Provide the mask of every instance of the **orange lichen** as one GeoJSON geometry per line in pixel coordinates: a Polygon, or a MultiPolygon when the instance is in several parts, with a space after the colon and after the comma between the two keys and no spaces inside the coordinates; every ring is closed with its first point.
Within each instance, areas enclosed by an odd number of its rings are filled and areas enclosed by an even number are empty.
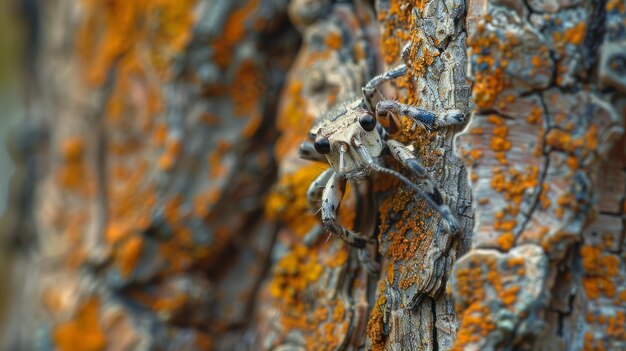
{"type": "Polygon", "coordinates": [[[303,90],[303,83],[298,80],[292,80],[285,89],[282,96],[284,103],[279,110],[276,122],[276,126],[283,134],[276,144],[275,149],[275,155],[279,161],[284,158],[290,151],[298,146],[301,141],[305,139],[313,122],[314,117],[306,113],[306,101],[303,90]]]}
{"type": "Polygon", "coordinates": [[[128,277],[135,268],[138,261],[140,257],[143,246],[143,240],[141,236],[135,235],[121,243],[121,245],[117,248],[116,253],[116,261],[119,267],[120,273],[122,277],[128,277]]]}
{"type": "Polygon", "coordinates": [[[340,33],[334,32],[330,32],[326,38],[326,45],[330,48],[336,50],[340,49],[342,46],[342,38],[340,33]]]}
{"type": "Polygon", "coordinates": [[[328,267],[333,268],[342,267],[347,261],[349,257],[349,250],[347,246],[343,245],[337,250],[339,251],[335,252],[331,259],[330,259],[325,262],[328,267]]]}
{"type": "Polygon", "coordinates": [[[626,340],[626,312],[617,310],[614,316],[610,316],[608,319],[608,325],[606,330],[609,337],[621,340],[626,340]]]}
{"type": "Polygon", "coordinates": [[[221,139],[217,142],[216,147],[210,152],[208,157],[209,169],[209,177],[213,179],[220,177],[226,174],[227,170],[226,166],[223,162],[224,155],[231,149],[231,144],[227,140],[221,139]]]}
{"type": "MultiPolygon", "coordinates": [[[[469,347],[479,345],[496,326],[493,319],[493,311],[504,308],[512,311],[520,307],[516,303],[524,285],[509,278],[523,276],[525,272],[525,258],[517,255],[499,262],[495,256],[473,255],[456,270],[455,283],[456,292],[461,298],[456,300],[456,307],[460,322],[460,326],[453,350],[463,350],[469,347]],[[494,293],[497,299],[493,299],[494,293]]],[[[527,311],[520,311],[520,315],[524,315],[527,311]]]]}
{"type": "Polygon", "coordinates": [[[254,135],[261,125],[263,121],[263,119],[261,115],[256,114],[249,117],[249,121],[241,131],[241,135],[245,138],[248,139],[252,137],[254,135]]]}
{"type": "Polygon", "coordinates": [[[385,289],[378,289],[378,297],[367,324],[367,333],[372,341],[372,351],[380,351],[384,350],[384,343],[385,337],[384,332],[383,309],[385,308],[386,300],[386,296],[382,293],[385,289]]]}
{"type": "MultiPolygon", "coordinates": [[[[517,225],[517,221],[515,220],[503,220],[501,221],[497,221],[494,225],[494,229],[495,229],[499,231],[512,231],[515,227],[517,225]]],[[[514,215],[517,213],[512,213],[510,214],[514,215]]]]}
{"type": "Polygon", "coordinates": [[[319,248],[310,248],[297,244],[273,267],[271,280],[269,286],[269,291],[272,297],[277,299],[277,306],[281,306],[280,323],[288,330],[298,329],[303,331],[307,349],[333,349],[342,341],[340,337],[346,333],[348,326],[346,308],[342,300],[338,299],[327,300],[320,297],[313,307],[312,300],[306,296],[316,293],[309,286],[319,279],[325,268],[319,260],[319,248]]]}
{"type": "Polygon", "coordinates": [[[614,297],[617,289],[616,284],[612,279],[619,274],[619,267],[620,261],[618,257],[612,254],[603,252],[601,248],[596,246],[584,245],[580,251],[582,259],[582,266],[584,270],[583,285],[588,298],[596,299],[603,295],[610,298],[614,297]]]}
{"type": "Polygon", "coordinates": [[[539,170],[537,166],[532,165],[527,167],[525,171],[521,172],[515,169],[509,169],[507,173],[500,169],[494,169],[494,174],[491,183],[492,188],[498,192],[504,193],[506,201],[512,201],[515,205],[519,205],[523,197],[527,190],[536,187],[538,182],[537,178],[539,170]]]}
{"type": "Polygon", "coordinates": [[[502,68],[498,67],[488,74],[484,73],[478,74],[476,75],[474,84],[473,86],[474,100],[477,106],[481,108],[487,108],[493,106],[499,94],[504,90],[505,84],[505,75],[502,68]]]}
{"type": "Polygon", "coordinates": [[[512,247],[515,241],[515,237],[512,233],[508,232],[500,235],[497,240],[497,242],[502,250],[507,251],[512,247]]]}
{"type": "Polygon", "coordinates": [[[616,287],[615,283],[611,280],[607,278],[593,276],[595,277],[584,277],[582,283],[586,293],[587,297],[591,299],[597,299],[603,295],[610,298],[614,297],[616,291],[616,287]]]}
{"type": "Polygon", "coordinates": [[[216,187],[203,192],[198,192],[194,197],[193,201],[194,205],[193,207],[195,216],[201,218],[207,218],[211,214],[211,210],[214,204],[218,201],[220,196],[222,193],[222,188],[216,187]]]}
{"type": "Polygon", "coordinates": [[[617,256],[609,254],[603,254],[601,248],[592,246],[586,245],[581,248],[582,264],[586,274],[614,276],[617,275],[619,271],[619,259],[617,256]]]}
{"type": "Polygon", "coordinates": [[[63,298],[62,293],[58,287],[48,287],[42,291],[42,301],[44,302],[45,308],[54,313],[58,313],[65,307],[66,303],[63,298]]]}
{"type": "Polygon", "coordinates": [[[484,132],[483,128],[478,127],[474,127],[470,129],[469,129],[468,133],[474,135],[482,135],[484,132]]]}
{"type": "Polygon", "coordinates": [[[182,144],[180,140],[172,138],[167,140],[164,151],[157,161],[158,166],[161,170],[166,171],[170,170],[173,166],[177,158],[180,153],[182,148],[182,144]]]}
{"type": "Polygon", "coordinates": [[[488,205],[490,203],[490,199],[487,197],[483,198],[482,198],[477,201],[478,205],[485,206],[483,205],[488,205]]]}
{"type": "MultiPolygon", "coordinates": [[[[511,49],[520,45],[520,36],[508,31],[503,38],[498,31],[489,29],[487,25],[491,20],[487,14],[482,21],[478,23],[476,32],[468,38],[467,43],[472,55],[474,81],[473,88],[473,99],[478,107],[487,109],[493,107],[504,108],[516,100],[516,95],[510,94],[500,96],[510,85],[510,76],[506,70],[510,63],[518,53],[511,49]]],[[[545,64],[543,57],[547,56],[548,48],[542,47],[537,50],[538,55],[532,56],[531,61],[533,72],[542,71],[545,64]]]]}
{"type": "Polygon", "coordinates": [[[520,256],[516,257],[512,257],[510,258],[506,261],[507,267],[507,268],[511,269],[524,264],[525,261],[523,257],[518,257],[520,256]]]}
{"type": "Polygon", "coordinates": [[[179,194],[174,196],[166,200],[164,208],[164,216],[166,221],[170,224],[174,224],[178,222],[180,212],[180,208],[182,204],[183,200],[183,196],[179,194]]]}
{"type": "MultiPolygon", "coordinates": [[[[415,194],[403,190],[396,180],[383,176],[377,176],[375,183],[375,192],[389,191],[389,195],[380,203],[381,222],[379,239],[383,248],[382,255],[391,260],[387,268],[387,281],[401,289],[405,289],[416,284],[420,284],[419,277],[425,268],[420,265],[402,265],[408,260],[414,260],[419,257],[423,257],[432,244],[432,233],[436,224],[432,210],[427,204],[416,198],[415,194]],[[397,267],[407,267],[401,270],[397,267]]],[[[391,0],[388,8],[380,10],[378,15],[382,25],[381,45],[384,59],[389,66],[399,62],[402,45],[410,40],[412,44],[409,50],[409,74],[393,81],[398,93],[398,100],[409,105],[416,105],[421,102],[415,77],[426,76],[429,67],[438,59],[439,52],[430,50],[422,43],[419,28],[413,30],[412,8],[424,8],[425,1],[407,1],[391,0]]],[[[394,139],[406,143],[411,143],[416,147],[416,152],[426,167],[430,167],[437,162],[439,155],[432,153],[430,147],[435,136],[401,115],[401,125],[398,132],[393,134],[394,139]]],[[[387,302],[384,293],[379,293],[377,302],[368,321],[368,334],[372,340],[372,349],[377,350],[384,349],[383,312],[387,302]]],[[[479,153],[473,153],[479,159],[479,153]]],[[[392,164],[391,167],[400,167],[392,164]]]]}
{"type": "MultiPolygon", "coordinates": [[[[433,232],[436,228],[439,218],[426,203],[409,191],[404,190],[397,180],[379,174],[374,181],[375,191],[386,195],[379,206],[380,219],[379,238],[381,253],[388,261],[386,282],[402,289],[416,285],[426,285],[426,281],[420,281],[420,276],[431,268],[423,266],[420,258],[424,257],[433,244],[433,232]]],[[[439,52],[422,41],[424,36],[421,28],[414,25],[413,9],[423,10],[427,1],[413,1],[391,0],[379,9],[378,18],[382,27],[381,40],[382,58],[389,67],[400,63],[402,46],[407,42],[411,42],[408,53],[408,74],[393,81],[397,98],[402,103],[424,107],[419,92],[419,78],[427,75],[430,66],[439,60],[439,52]]],[[[423,129],[404,116],[399,116],[401,125],[393,136],[395,140],[414,146],[416,154],[427,168],[439,167],[442,155],[432,151],[436,134],[423,129]]],[[[383,315],[387,302],[381,285],[376,304],[369,319],[367,328],[374,350],[384,349],[385,341],[383,315]]],[[[402,171],[399,165],[390,160],[388,166],[402,171]]],[[[477,160],[481,156],[479,152],[473,152],[477,160]]],[[[441,169],[434,169],[432,173],[437,173],[441,169]]],[[[418,17],[424,13],[419,11],[418,17]]]]}
{"type": "Polygon", "coordinates": [[[516,300],[517,302],[517,297],[520,290],[520,286],[511,286],[510,288],[506,289],[503,293],[501,297],[504,304],[508,306],[512,305],[516,300]]]}
{"type": "Polygon", "coordinates": [[[173,1],[169,0],[149,1],[140,0],[128,1],[112,0],[114,1],[81,1],[86,18],[79,28],[77,42],[77,49],[88,73],[87,78],[90,83],[97,84],[103,83],[108,70],[117,59],[118,65],[132,72],[137,72],[143,69],[141,62],[147,58],[153,67],[163,69],[166,65],[164,61],[171,59],[176,52],[183,48],[189,37],[189,30],[193,21],[193,13],[191,9],[195,1],[173,1]]]}
{"type": "Polygon", "coordinates": [[[209,125],[216,126],[220,124],[220,120],[219,117],[213,114],[208,112],[204,112],[201,116],[200,121],[205,124],[209,125]]]}
{"type": "Polygon", "coordinates": [[[493,114],[491,114],[487,116],[487,120],[488,122],[497,126],[502,126],[504,125],[504,121],[497,115],[493,114]]]}
{"type": "Polygon", "coordinates": [[[541,58],[537,55],[533,55],[531,59],[533,66],[537,67],[541,66],[541,58]]]}
{"type": "Polygon", "coordinates": [[[214,342],[213,338],[205,334],[200,332],[196,332],[195,337],[195,344],[199,350],[206,350],[211,351],[215,349],[214,346],[214,342]]]}
{"type": "Polygon", "coordinates": [[[143,185],[145,174],[147,167],[147,163],[143,163],[135,166],[131,171],[123,174],[123,181],[113,184],[109,189],[109,195],[113,200],[109,207],[109,220],[105,234],[106,239],[110,242],[113,243],[121,239],[134,230],[143,230],[149,225],[149,210],[156,202],[155,194],[152,187],[143,185]],[[134,190],[129,191],[127,187],[134,190]]]}
{"type": "MultiPolygon", "coordinates": [[[[394,261],[405,261],[414,257],[422,257],[426,254],[420,255],[420,250],[427,250],[433,237],[429,233],[430,228],[426,227],[426,221],[419,217],[410,215],[417,211],[429,213],[431,209],[422,201],[416,203],[417,208],[409,209],[408,204],[416,200],[411,193],[400,191],[395,197],[391,197],[385,200],[380,206],[381,216],[381,224],[380,231],[384,233],[388,232],[388,236],[383,241],[389,241],[388,249],[382,254],[394,261]],[[388,216],[393,212],[400,213],[403,220],[395,221],[394,226],[394,230],[388,230],[390,223],[388,216]]],[[[425,215],[426,219],[430,215],[425,215]]]]}
{"type": "Polygon", "coordinates": [[[323,268],[318,262],[317,257],[317,253],[302,245],[296,245],[293,249],[280,259],[274,267],[272,274],[273,278],[270,284],[270,292],[274,297],[282,299],[286,304],[296,304],[299,299],[298,294],[302,293],[309,284],[317,280],[322,272],[323,268]]]}
{"type": "MultiPolygon", "coordinates": [[[[495,329],[495,324],[492,319],[491,314],[488,307],[484,305],[485,299],[485,284],[482,278],[484,271],[481,262],[478,258],[474,257],[467,267],[458,269],[456,276],[457,281],[456,285],[459,295],[464,297],[463,301],[458,301],[456,306],[460,321],[459,330],[454,344],[452,350],[464,350],[466,345],[478,342],[491,331],[495,329]]],[[[489,266],[493,266],[493,261],[486,262],[489,266]]],[[[487,280],[491,280],[499,278],[496,276],[487,280]]]]}
{"type": "Polygon", "coordinates": [[[606,10],[610,12],[615,11],[622,13],[626,12],[626,5],[623,1],[619,0],[608,0],[606,4],[606,10]]]}
{"type": "Polygon", "coordinates": [[[560,151],[564,151],[570,153],[574,152],[575,150],[583,145],[583,140],[574,138],[570,134],[565,131],[558,129],[551,129],[546,136],[546,144],[551,146],[555,149],[560,151]]]}
{"type": "MultiPolygon", "coordinates": [[[[569,65],[564,61],[571,55],[566,53],[568,49],[576,46],[581,47],[586,36],[586,22],[579,22],[571,27],[559,28],[559,30],[555,30],[552,34],[553,45],[555,50],[561,58],[560,60],[556,62],[556,71],[557,75],[556,80],[556,85],[562,85],[564,82],[564,78],[569,74],[568,69],[569,65]]],[[[564,23],[557,21],[554,23],[560,26],[564,23]]]]}
{"type": "Polygon", "coordinates": [[[550,228],[546,226],[539,226],[537,227],[532,227],[525,230],[523,234],[524,238],[531,240],[535,242],[542,242],[546,243],[546,247],[546,249],[549,249],[550,245],[546,242],[553,241],[551,240],[545,241],[545,239],[549,237],[545,236],[550,232],[550,228]]]}
{"type": "Polygon", "coordinates": [[[402,45],[410,41],[412,43],[409,54],[410,58],[409,71],[407,75],[395,80],[395,84],[399,91],[402,91],[401,101],[408,104],[418,104],[420,100],[415,83],[415,77],[423,76],[425,74],[427,67],[433,63],[435,58],[439,55],[439,51],[431,51],[427,49],[425,45],[422,45],[419,30],[409,30],[413,27],[412,8],[424,9],[425,1],[421,0],[415,1],[409,1],[393,0],[389,2],[389,7],[385,9],[381,9],[378,14],[378,18],[382,25],[381,44],[384,60],[387,65],[393,65],[399,62],[402,45]]]}
{"type": "Polygon", "coordinates": [[[160,123],[155,125],[152,137],[156,146],[164,146],[167,138],[167,134],[168,132],[167,127],[164,123],[160,123]]]}
{"type": "Polygon", "coordinates": [[[86,195],[93,191],[93,182],[88,182],[89,177],[89,173],[87,166],[84,161],[85,159],[85,140],[81,137],[76,136],[69,137],[62,142],[60,146],[61,162],[58,170],[57,177],[60,186],[66,189],[82,195],[86,195]]]}
{"type": "Polygon", "coordinates": [[[383,10],[378,12],[378,20],[383,24],[381,37],[382,51],[384,54],[383,58],[387,64],[395,63],[399,58],[402,45],[409,39],[409,35],[404,28],[408,28],[410,25],[410,16],[411,18],[410,6],[406,6],[403,1],[397,0],[392,0],[389,4],[389,10],[383,10]]]}
{"type": "Polygon", "coordinates": [[[234,116],[237,117],[245,116],[259,109],[259,100],[264,92],[263,80],[257,64],[253,60],[249,59],[240,63],[235,71],[233,80],[234,84],[230,85],[229,90],[229,96],[232,98],[234,107],[234,116]]]}
{"type": "Polygon", "coordinates": [[[530,114],[527,116],[526,121],[531,124],[535,124],[540,122],[542,118],[542,112],[541,108],[537,107],[533,107],[535,108],[532,108],[530,114]]]}
{"type": "Polygon", "coordinates": [[[106,338],[101,327],[99,313],[100,301],[97,297],[92,297],[81,305],[78,309],[73,319],[65,323],[56,326],[53,331],[53,338],[55,346],[62,351],[98,351],[103,350],[106,346],[106,338]]]}
{"type": "Polygon", "coordinates": [[[494,168],[491,183],[491,187],[498,192],[503,194],[507,203],[504,208],[495,214],[493,229],[502,232],[511,234],[511,236],[505,235],[498,236],[498,245],[507,251],[513,241],[511,231],[516,227],[517,221],[515,218],[519,213],[522,200],[529,190],[537,187],[538,181],[539,168],[533,165],[528,167],[522,172],[512,168],[506,172],[500,168],[494,168]]]}
{"type": "Polygon", "coordinates": [[[463,312],[457,337],[451,350],[458,351],[464,350],[466,345],[478,342],[491,331],[495,329],[496,326],[490,317],[491,313],[487,307],[481,305],[481,303],[476,302],[471,305],[463,312]]]}
{"type": "MultiPolygon", "coordinates": [[[[227,244],[227,239],[224,239],[221,228],[218,228],[216,239],[209,248],[203,247],[195,247],[191,248],[183,243],[179,242],[179,237],[175,236],[159,245],[159,255],[168,265],[162,270],[163,274],[172,274],[187,270],[191,267],[193,263],[202,263],[206,266],[210,266],[212,259],[216,259],[210,255],[212,253],[219,252],[227,244]],[[201,260],[205,257],[205,261],[201,260]]],[[[176,224],[174,231],[177,232],[181,229],[180,224],[176,224]]]]}
{"type": "Polygon", "coordinates": [[[342,322],[344,319],[346,310],[341,300],[337,300],[337,304],[334,309],[333,314],[333,320],[336,322],[342,322]]]}
{"type": "MultiPolygon", "coordinates": [[[[190,36],[193,23],[195,0],[174,1],[170,0],[147,1],[143,0],[86,0],[79,2],[80,12],[76,42],[76,48],[81,64],[83,83],[90,88],[99,89],[108,81],[112,82],[104,109],[103,127],[112,137],[108,138],[106,151],[111,157],[107,158],[107,190],[107,220],[104,239],[115,247],[114,261],[124,275],[132,271],[141,248],[140,240],[130,234],[144,231],[150,224],[152,210],[156,202],[155,189],[146,176],[151,165],[145,150],[155,146],[164,148],[164,153],[156,164],[163,170],[169,170],[175,162],[181,147],[180,142],[170,137],[166,123],[157,120],[163,111],[164,105],[160,85],[170,79],[171,62],[185,46],[190,36]]],[[[87,172],[74,172],[93,179],[87,172]]]]}
{"type": "Polygon", "coordinates": [[[477,160],[481,158],[482,156],[482,151],[475,149],[471,151],[470,150],[469,156],[470,156],[472,160],[477,160]]]}
{"type": "Polygon", "coordinates": [[[151,304],[152,309],[161,313],[171,313],[175,311],[180,310],[188,301],[188,296],[184,294],[179,293],[172,296],[164,295],[166,296],[160,296],[156,298],[152,299],[151,304]]]}
{"type": "Polygon", "coordinates": [[[492,137],[490,143],[490,147],[495,153],[496,159],[498,159],[501,164],[506,165],[507,163],[506,158],[506,154],[511,148],[511,142],[507,139],[508,133],[508,128],[501,119],[501,118],[496,115],[489,115],[487,119],[488,122],[495,125],[492,131],[492,137]]]}
{"type": "MultiPolygon", "coordinates": [[[[297,235],[304,236],[314,225],[320,222],[314,215],[313,211],[310,207],[306,193],[313,180],[320,174],[323,169],[317,164],[312,164],[308,166],[302,167],[292,174],[286,174],[280,179],[266,200],[265,205],[266,214],[268,218],[278,220],[282,222],[297,235]]],[[[338,213],[340,225],[350,229],[353,227],[356,216],[356,212],[353,205],[350,200],[352,188],[348,186],[343,197],[343,201],[338,213]]]]}
{"type": "Polygon", "coordinates": [[[288,228],[298,235],[301,236],[305,235],[315,224],[319,223],[318,219],[313,215],[313,211],[308,202],[306,192],[311,183],[324,169],[315,164],[310,165],[299,169],[294,173],[285,175],[280,178],[277,184],[267,198],[265,205],[266,216],[271,219],[277,219],[286,224],[288,228]]]}
{"type": "Polygon", "coordinates": [[[562,33],[557,31],[553,33],[553,38],[554,42],[559,43],[576,45],[580,45],[583,43],[586,33],[586,22],[580,22],[572,27],[567,29],[562,33]]]}
{"type": "MultiPolygon", "coordinates": [[[[249,0],[244,5],[239,7],[230,14],[226,20],[223,28],[222,35],[218,36],[214,38],[211,45],[215,52],[213,58],[219,67],[224,68],[231,62],[234,51],[235,45],[239,43],[244,37],[246,33],[246,23],[251,17],[258,5],[258,0],[249,0]]],[[[247,23],[251,26],[253,23],[247,23]]]]}
{"type": "Polygon", "coordinates": [[[353,59],[355,62],[359,62],[365,59],[366,59],[366,48],[365,48],[363,43],[362,42],[358,42],[354,44],[353,49],[353,59]]]}

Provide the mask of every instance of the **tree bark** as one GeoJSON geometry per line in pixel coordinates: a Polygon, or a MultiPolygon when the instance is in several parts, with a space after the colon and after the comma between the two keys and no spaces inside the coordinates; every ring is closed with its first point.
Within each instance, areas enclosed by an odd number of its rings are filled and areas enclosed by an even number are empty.
{"type": "MultiPolygon", "coordinates": [[[[26,118],[16,143],[21,144],[12,205],[2,222],[23,253],[16,258],[11,289],[14,303],[7,316],[1,346],[16,350],[547,350],[626,349],[626,164],[623,124],[626,114],[626,10],[622,1],[536,0],[399,0],[309,1],[241,0],[81,1],[25,2],[35,47],[30,50],[26,118]],[[309,185],[327,166],[298,158],[298,149],[316,119],[336,104],[359,98],[368,79],[406,61],[409,73],[380,88],[385,97],[440,113],[459,109],[467,115],[464,126],[431,131],[404,119],[392,138],[412,147],[462,226],[459,233],[447,235],[437,212],[394,178],[379,175],[348,189],[338,213],[341,225],[377,239],[369,254],[382,265],[379,275],[366,272],[355,250],[326,232],[305,198],[309,185]]],[[[405,172],[389,157],[387,166],[405,172]]]]}

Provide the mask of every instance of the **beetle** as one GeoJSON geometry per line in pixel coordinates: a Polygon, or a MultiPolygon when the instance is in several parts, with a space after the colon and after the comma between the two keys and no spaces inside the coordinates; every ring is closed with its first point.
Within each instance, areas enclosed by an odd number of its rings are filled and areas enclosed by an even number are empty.
{"type": "Polygon", "coordinates": [[[405,63],[371,79],[362,89],[362,97],[355,95],[340,103],[317,119],[310,131],[308,140],[301,143],[299,150],[299,156],[304,159],[328,163],[329,167],[314,180],[307,191],[308,201],[313,210],[321,205],[321,219],[326,229],[353,247],[363,249],[369,243],[374,243],[373,239],[363,237],[341,226],[337,220],[337,213],[347,182],[357,183],[368,178],[373,173],[385,173],[398,179],[427,201],[443,218],[443,227],[446,232],[453,234],[459,231],[458,221],[444,202],[441,194],[428,175],[427,171],[413,153],[410,148],[391,138],[391,134],[399,127],[399,116],[405,116],[431,130],[464,124],[464,114],[458,110],[452,110],[440,115],[427,110],[404,104],[384,98],[374,106],[373,99],[381,84],[405,75],[409,69],[405,63]],[[387,151],[416,177],[420,179],[419,185],[413,182],[399,172],[385,167],[383,154],[387,151]],[[384,128],[381,122],[385,122],[388,127],[384,128]]]}

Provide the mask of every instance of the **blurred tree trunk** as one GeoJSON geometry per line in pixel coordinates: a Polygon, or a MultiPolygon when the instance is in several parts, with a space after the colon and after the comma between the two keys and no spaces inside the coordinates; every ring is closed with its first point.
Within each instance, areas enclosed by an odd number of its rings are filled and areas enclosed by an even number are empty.
{"type": "MultiPolygon", "coordinates": [[[[626,349],[626,144],[623,137],[626,102],[626,12],[623,1],[535,0],[395,0],[313,1],[237,0],[81,1],[24,1],[30,32],[27,117],[14,149],[20,168],[14,179],[13,206],[3,219],[5,230],[25,251],[16,263],[11,286],[13,300],[2,339],[3,348],[18,350],[336,350],[484,350],[507,349],[549,350],[626,349]],[[407,43],[409,73],[380,89],[384,96],[441,113],[455,109],[467,112],[467,126],[429,132],[405,119],[393,138],[413,147],[463,227],[458,235],[445,234],[438,214],[395,180],[378,176],[348,191],[339,212],[341,224],[378,239],[375,254],[382,267],[379,275],[366,274],[355,251],[324,231],[306,199],[306,189],[325,166],[299,159],[296,151],[316,118],[336,103],[360,96],[361,87],[374,76],[402,62],[401,52],[407,43]]],[[[387,165],[400,169],[390,158],[387,165]]]]}

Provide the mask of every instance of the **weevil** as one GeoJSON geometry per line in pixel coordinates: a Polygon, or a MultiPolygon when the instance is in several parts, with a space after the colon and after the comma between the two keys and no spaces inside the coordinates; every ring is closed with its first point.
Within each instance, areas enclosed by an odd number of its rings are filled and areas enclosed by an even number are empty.
{"type": "MultiPolygon", "coordinates": [[[[371,79],[362,89],[362,96],[353,96],[324,114],[317,119],[310,131],[308,140],[301,143],[299,153],[301,158],[327,163],[329,167],[314,180],[307,191],[307,195],[310,206],[316,211],[321,205],[321,220],[328,231],[336,235],[351,246],[362,249],[369,243],[374,243],[374,239],[364,237],[341,226],[337,220],[337,214],[347,182],[357,183],[368,178],[374,173],[385,173],[398,179],[429,203],[442,217],[444,230],[450,234],[458,232],[459,224],[449,207],[445,204],[441,193],[430,178],[427,172],[410,148],[391,138],[392,133],[398,129],[400,116],[405,116],[430,130],[460,125],[464,122],[464,114],[457,109],[438,115],[430,111],[383,98],[374,106],[373,98],[382,84],[407,74],[408,69],[405,63],[371,79]],[[416,184],[399,172],[385,166],[383,154],[390,153],[397,161],[420,180],[416,184]]],[[[376,267],[375,262],[366,263],[366,267],[376,267]]],[[[407,47],[402,53],[406,61],[407,47]]]]}

